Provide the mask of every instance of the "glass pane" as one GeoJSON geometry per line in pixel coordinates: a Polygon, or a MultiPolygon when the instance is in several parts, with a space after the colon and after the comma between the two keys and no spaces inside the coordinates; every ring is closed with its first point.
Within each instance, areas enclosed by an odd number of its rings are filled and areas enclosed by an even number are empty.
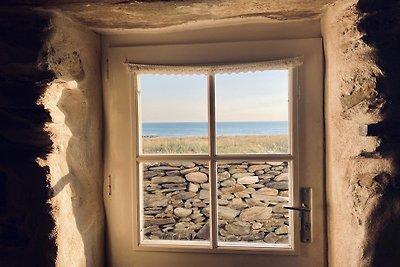
{"type": "Polygon", "coordinates": [[[288,162],[241,162],[218,162],[217,167],[218,199],[218,240],[220,245],[234,245],[236,244],[250,246],[276,246],[276,244],[285,245],[289,246],[291,237],[290,228],[291,223],[288,211],[282,207],[289,204],[289,181],[288,162]]]}
{"type": "Polygon", "coordinates": [[[210,209],[209,204],[210,194],[209,192],[208,163],[204,162],[147,162],[140,165],[143,193],[143,203],[141,203],[141,208],[143,215],[141,227],[142,240],[173,240],[175,243],[183,240],[200,241],[206,241],[210,240],[210,232],[209,221],[210,209]]]}
{"type": "Polygon", "coordinates": [[[216,117],[217,153],[288,153],[289,135],[289,127],[288,120],[289,116],[288,79],[288,70],[275,70],[273,71],[268,71],[248,73],[230,74],[219,74],[215,76],[216,92],[216,117]]]}
{"type": "Polygon", "coordinates": [[[175,75],[140,75],[140,105],[142,141],[142,153],[147,154],[204,154],[208,153],[208,122],[207,75],[193,75],[189,76],[175,75]]]}

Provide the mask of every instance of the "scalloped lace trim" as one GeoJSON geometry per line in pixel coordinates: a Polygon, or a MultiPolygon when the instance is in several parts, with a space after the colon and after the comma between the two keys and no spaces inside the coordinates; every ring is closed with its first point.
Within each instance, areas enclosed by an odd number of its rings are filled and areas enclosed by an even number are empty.
{"type": "Polygon", "coordinates": [[[145,64],[130,62],[126,62],[129,71],[139,74],[171,74],[184,75],[199,74],[236,73],[251,72],[271,70],[288,69],[302,65],[303,61],[303,57],[294,57],[296,58],[291,58],[269,61],[265,61],[245,63],[225,64],[178,65],[149,64],[145,64]]]}

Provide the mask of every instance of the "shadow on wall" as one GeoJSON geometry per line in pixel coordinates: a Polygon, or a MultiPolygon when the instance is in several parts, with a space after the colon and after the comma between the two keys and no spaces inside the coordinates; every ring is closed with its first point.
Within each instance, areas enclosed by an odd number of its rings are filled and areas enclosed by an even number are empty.
{"type": "Polygon", "coordinates": [[[34,14],[28,10],[0,8],[0,156],[0,266],[54,266],[56,251],[55,241],[51,234],[55,226],[51,214],[51,206],[47,203],[48,195],[48,187],[47,180],[48,168],[39,167],[36,158],[45,158],[52,148],[52,143],[48,134],[44,129],[44,123],[51,121],[49,114],[37,101],[46,87],[46,82],[55,76],[52,72],[37,66],[37,58],[42,48],[42,40],[48,36],[49,32],[47,28],[50,18],[44,14],[34,14]]]}
{"type": "Polygon", "coordinates": [[[368,229],[372,231],[367,244],[366,254],[372,256],[371,266],[379,267],[383,266],[388,267],[400,266],[400,181],[399,169],[400,161],[400,19],[400,0],[360,0],[357,7],[360,13],[365,15],[358,25],[358,30],[364,34],[363,41],[375,49],[376,62],[384,74],[377,78],[376,91],[385,99],[384,120],[376,125],[369,126],[373,135],[378,136],[382,141],[378,151],[382,157],[393,159],[395,173],[392,177],[390,174],[377,176],[375,180],[381,187],[378,193],[380,196],[379,203],[370,215],[368,229]]]}
{"type": "Polygon", "coordinates": [[[55,197],[69,186],[73,213],[75,222],[83,243],[84,251],[85,266],[90,266],[93,262],[94,255],[92,251],[94,241],[88,232],[92,226],[96,223],[96,216],[92,216],[97,210],[96,199],[91,197],[96,185],[91,182],[93,175],[91,172],[93,163],[87,161],[96,160],[91,156],[85,129],[86,131],[88,117],[87,113],[88,109],[85,96],[79,88],[75,88],[71,89],[65,88],[56,106],[65,114],[65,119],[64,123],[68,127],[72,134],[66,149],[66,157],[69,173],[61,178],[53,188],[53,197],[55,197]]]}

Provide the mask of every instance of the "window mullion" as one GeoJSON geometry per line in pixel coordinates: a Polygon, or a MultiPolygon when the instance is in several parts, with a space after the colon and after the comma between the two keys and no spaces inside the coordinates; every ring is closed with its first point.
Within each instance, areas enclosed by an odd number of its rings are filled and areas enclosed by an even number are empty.
{"type": "Polygon", "coordinates": [[[217,187],[216,174],[217,176],[215,159],[216,153],[216,140],[215,107],[215,78],[214,74],[208,74],[208,92],[209,114],[209,144],[210,166],[209,172],[210,186],[210,195],[211,217],[210,215],[211,223],[211,244],[212,248],[216,248],[217,246],[218,227],[217,208],[217,187]]]}

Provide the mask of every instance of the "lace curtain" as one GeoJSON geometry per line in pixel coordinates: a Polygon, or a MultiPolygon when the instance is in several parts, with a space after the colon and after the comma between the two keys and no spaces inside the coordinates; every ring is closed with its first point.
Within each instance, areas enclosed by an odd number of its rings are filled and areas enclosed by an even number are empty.
{"type": "Polygon", "coordinates": [[[126,62],[129,71],[139,74],[184,74],[186,75],[199,74],[236,73],[262,71],[293,68],[302,65],[303,57],[298,57],[294,58],[291,58],[269,61],[252,62],[248,63],[222,64],[177,65],[149,64],[145,64],[130,62],[126,62]]]}

